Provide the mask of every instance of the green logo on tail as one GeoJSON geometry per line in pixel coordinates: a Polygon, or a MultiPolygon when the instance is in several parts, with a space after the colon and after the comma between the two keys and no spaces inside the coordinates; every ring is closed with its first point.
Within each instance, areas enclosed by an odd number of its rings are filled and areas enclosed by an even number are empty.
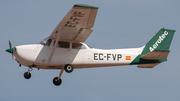
{"type": "Polygon", "coordinates": [[[166,31],[164,31],[164,34],[160,35],[158,40],[151,46],[153,47],[149,47],[150,52],[151,51],[155,50],[158,46],[165,38],[168,34],[168,32],[166,31]]]}

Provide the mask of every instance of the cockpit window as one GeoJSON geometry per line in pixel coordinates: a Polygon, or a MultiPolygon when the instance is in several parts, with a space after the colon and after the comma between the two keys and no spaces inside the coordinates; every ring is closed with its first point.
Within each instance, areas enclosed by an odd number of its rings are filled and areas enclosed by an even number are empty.
{"type": "Polygon", "coordinates": [[[52,39],[48,39],[45,45],[46,46],[50,46],[50,45],[52,41],[52,39]]]}
{"type": "Polygon", "coordinates": [[[68,42],[58,41],[58,47],[67,48],[71,47],[70,46],[70,43],[68,42]]]}
{"type": "Polygon", "coordinates": [[[45,46],[50,46],[50,45],[52,41],[52,39],[47,38],[45,39],[39,43],[45,46]]]}
{"type": "Polygon", "coordinates": [[[79,43],[72,43],[72,48],[75,49],[86,49],[86,48],[83,44],[79,43]]]}

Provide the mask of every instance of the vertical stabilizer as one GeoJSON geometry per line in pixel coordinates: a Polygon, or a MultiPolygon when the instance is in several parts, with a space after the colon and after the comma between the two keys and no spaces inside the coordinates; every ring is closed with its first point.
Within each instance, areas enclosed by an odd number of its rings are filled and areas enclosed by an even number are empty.
{"type": "Polygon", "coordinates": [[[156,50],[161,51],[169,51],[169,49],[173,36],[175,32],[175,30],[166,29],[162,28],[163,29],[160,29],[158,33],[147,43],[141,55],[144,55],[148,53],[156,50]]]}
{"type": "Polygon", "coordinates": [[[174,36],[175,30],[166,29],[162,28],[163,29],[160,29],[158,33],[146,44],[141,54],[136,57],[131,63],[132,64],[138,64],[138,67],[143,68],[152,68],[162,62],[167,61],[167,57],[169,53],[169,50],[173,36],[174,36]]]}

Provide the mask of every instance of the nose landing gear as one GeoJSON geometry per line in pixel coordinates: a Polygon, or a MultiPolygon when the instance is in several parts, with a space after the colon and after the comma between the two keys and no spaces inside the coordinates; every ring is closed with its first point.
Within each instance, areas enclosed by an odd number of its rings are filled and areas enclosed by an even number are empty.
{"type": "Polygon", "coordinates": [[[25,72],[24,74],[24,78],[29,79],[31,78],[31,73],[25,72]]]}
{"type": "Polygon", "coordinates": [[[31,73],[29,72],[33,70],[30,66],[28,70],[28,71],[24,73],[24,78],[26,79],[30,79],[31,77],[31,73]]]}

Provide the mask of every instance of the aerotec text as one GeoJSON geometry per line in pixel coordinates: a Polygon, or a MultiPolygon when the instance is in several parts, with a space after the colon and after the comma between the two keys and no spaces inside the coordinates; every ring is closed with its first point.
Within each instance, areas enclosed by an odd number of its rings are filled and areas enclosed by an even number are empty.
{"type": "Polygon", "coordinates": [[[166,31],[163,32],[165,33],[158,37],[160,38],[154,43],[152,47],[149,47],[150,52],[151,51],[155,50],[158,46],[165,38],[168,34],[168,32],[166,31]]]}

